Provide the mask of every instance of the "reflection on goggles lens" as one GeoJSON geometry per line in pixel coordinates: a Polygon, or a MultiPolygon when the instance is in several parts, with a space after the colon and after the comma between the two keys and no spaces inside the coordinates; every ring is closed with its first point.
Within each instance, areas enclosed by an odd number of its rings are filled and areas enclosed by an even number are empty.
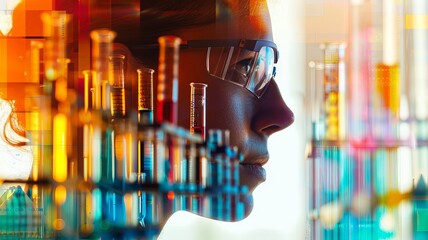
{"type": "Polygon", "coordinates": [[[238,85],[246,87],[250,91],[258,97],[261,97],[266,87],[275,74],[274,51],[271,47],[262,47],[259,52],[251,51],[244,49],[232,47],[209,47],[207,53],[207,69],[209,74],[218,78],[229,81],[238,85]]]}

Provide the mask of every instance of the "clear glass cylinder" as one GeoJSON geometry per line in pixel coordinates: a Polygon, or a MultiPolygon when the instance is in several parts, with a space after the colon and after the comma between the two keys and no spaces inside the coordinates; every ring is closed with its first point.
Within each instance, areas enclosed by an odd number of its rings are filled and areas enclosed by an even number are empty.
{"type": "Polygon", "coordinates": [[[91,99],[93,99],[90,93],[92,79],[94,75],[94,71],[90,70],[82,70],[84,84],[83,97],[83,112],[79,113],[81,123],[83,123],[83,177],[85,181],[89,180],[92,173],[92,146],[93,142],[92,139],[93,135],[91,131],[92,127],[90,123],[92,117],[90,112],[89,112],[91,104],[90,103],[91,99]]]}
{"type": "Polygon", "coordinates": [[[428,30],[427,26],[428,6],[428,2],[420,0],[407,0],[405,3],[405,17],[406,51],[404,63],[406,64],[404,80],[408,80],[408,85],[407,94],[409,101],[409,118],[411,125],[412,140],[415,140],[417,146],[412,148],[413,164],[413,187],[412,185],[413,193],[416,198],[412,202],[413,213],[412,220],[412,235],[408,239],[428,239],[427,224],[426,224],[428,217],[424,214],[426,211],[426,199],[420,196],[425,196],[427,191],[428,173],[428,110],[427,106],[428,100],[428,30]]]}
{"type": "Polygon", "coordinates": [[[137,70],[138,82],[138,104],[139,122],[143,124],[153,124],[153,78],[154,70],[147,68],[142,68],[137,70]]]}
{"type": "Polygon", "coordinates": [[[110,85],[112,81],[111,76],[111,64],[109,64],[109,58],[112,54],[112,44],[115,37],[116,33],[108,29],[99,29],[91,31],[90,36],[92,40],[92,70],[94,70],[96,75],[94,88],[95,108],[96,109],[108,110],[110,107],[110,85]]]}
{"type": "Polygon", "coordinates": [[[31,41],[31,51],[30,55],[31,59],[30,65],[31,69],[31,82],[36,83],[40,83],[40,50],[43,49],[43,43],[39,41],[31,41]]]}
{"type": "Polygon", "coordinates": [[[190,109],[190,134],[200,134],[205,141],[206,129],[206,91],[207,85],[202,83],[190,83],[191,88],[190,109]]]}
{"type": "Polygon", "coordinates": [[[371,99],[370,88],[370,76],[371,72],[370,65],[370,54],[371,48],[370,41],[370,23],[365,21],[364,13],[369,11],[370,4],[366,1],[361,1],[353,0],[350,5],[349,26],[348,52],[347,56],[349,56],[348,86],[347,90],[348,100],[348,110],[349,138],[351,141],[362,142],[371,136],[370,125],[371,121],[370,110],[370,103],[371,99]]]}
{"type": "Polygon", "coordinates": [[[428,68],[426,67],[428,63],[428,30],[426,27],[426,17],[428,13],[428,4],[426,1],[414,0],[406,0],[405,24],[406,44],[407,48],[404,62],[407,63],[406,75],[406,79],[408,79],[408,90],[410,117],[415,119],[419,122],[423,122],[416,132],[418,139],[428,139],[428,127],[423,126],[428,118],[428,110],[427,106],[428,94],[428,68]]]}
{"type": "Polygon", "coordinates": [[[308,101],[310,104],[310,108],[307,108],[307,116],[310,116],[311,120],[308,126],[308,133],[307,138],[315,140],[319,140],[323,139],[325,134],[323,114],[323,90],[324,68],[324,63],[320,61],[309,61],[308,66],[308,76],[307,83],[308,101]]]}
{"type": "Polygon", "coordinates": [[[344,104],[345,96],[346,76],[344,66],[344,53],[345,51],[344,44],[331,43],[323,45],[324,55],[324,79],[323,84],[324,94],[323,100],[324,102],[323,107],[324,111],[323,111],[325,123],[325,138],[329,140],[343,140],[345,136],[345,108],[344,104]]]}
{"type": "Polygon", "coordinates": [[[158,86],[156,120],[159,123],[164,122],[168,122],[172,124],[177,124],[177,119],[178,83],[179,57],[179,47],[181,42],[180,38],[173,36],[163,36],[158,39],[160,47],[159,58],[158,81],[158,86]]]}
{"type": "Polygon", "coordinates": [[[57,60],[66,58],[66,50],[65,50],[67,35],[66,37],[67,29],[67,23],[69,20],[69,16],[63,11],[54,11],[50,12],[45,12],[42,14],[43,28],[44,35],[46,36],[46,39],[44,47],[44,60],[45,76],[47,80],[51,81],[55,80],[59,77],[65,72],[60,69],[64,66],[57,60]]]}
{"type": "MultiPolygon", "coordinates": [[[[140,124],[147,125],[153,124],[153,76],[154,70],[147,68],[141,68],[137,69],[138,91],[138,121],[140,124]]],[[[138,146],[138,168],[139,170],[138,175],[139,175],[138,179],[143,181],[143,174],[144,176],[144,182],[151,183],[155,181],[154,176],[155,163],[154,158],[154,142],[153,130],[149,129],[143,132],[143,140],[140,140],[138,146]]],[[[147,198],[150,198],[149,194],[147,198]]]]}
{"type": "Polygon", "coordinates": [[[112,77],[110,93],[111,109],[111,114],[113,118],[123,118],[126,114],[126,110],[125,87],[125,75],[124,66],[125,56],[121,54],[115,54],[110,57],[110,61],[112,73],[111,79],[112,77]]]}
{"type": "Polygon", "coordinates": [[[92,82],[95,77],[94,71],[90,70],[84,70],[82,71],[84,84],[83,95],[83,110],[85,111],[89,111],[89,109],[94,107],[93,99],[94,99],[92,95],[93,91],[92,87],[91,87],[93,83],[92,82]]]}
{"type": "Polygon", "coordinates": [[[66,58],[62,58],[57,60],[60,67],[60,74],[55,83],[55,99],[59,102],[63,102],[67,101],[68,89],[68,76],[67,78],[68,72],[68,64],[70,63],[70,59],[66,58]]]}
{"type": "Polygon", "coordinates": [[[63,182],[67,179],[68,167],[67,150],[66,152],[67,142],[67,125],[68,119],[66,115],[61,113],[55,115],[53,122],[53,129],[54,133],[53,138],[53,179],[58,182],[63,182]]]}
{"type": "Polygon", "coordinates": [[[381,141],[394,141],[398,139],[398,130],[399,122],[401,89],[400,74],[400,60],[399,56],[400,50],[400,29],[402,25],[400,23],[399,9],[402,7],[400,1],[390,0],[372,0],[372,36],[371,40],[372,50],[371,59],[373,72],[372,77],[373,81],[372,88],[372,100],[371,104],[373,109],[373,126],[372,130],[375,139],[381,141]]]}

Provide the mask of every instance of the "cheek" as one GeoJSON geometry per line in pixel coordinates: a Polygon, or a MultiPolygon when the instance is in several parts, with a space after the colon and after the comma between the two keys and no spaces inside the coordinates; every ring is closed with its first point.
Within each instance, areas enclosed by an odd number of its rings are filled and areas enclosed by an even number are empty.
{"type": "Polygon", "coordinates": [[[234,145],[238,145],[239,141],[243,141],[249,133],[252,113],[252,110],[248,104],[249,100],[246,96],[246,93],[241,90],[244,88],[216,79],[212,79],[207,90],[207,129],[226,129],[230,131],[231,140],[234,145]]]}
{"type": "Polygon", "coordinates": [[[179,88],[179,125],[188,129],[190,124],[190,82],[199,82],[207,84],[206,94],[206,123],[207,135],[209,129],[215,129],[230,130],[232,144],[239,145],[246,140],[251,131],[250,127],[251,119],[254,114],[252,95],[244,88],[213,77],[206,72],[205,59],[205,55],[198,52],[184,52],[180,57],[179,88]]]}

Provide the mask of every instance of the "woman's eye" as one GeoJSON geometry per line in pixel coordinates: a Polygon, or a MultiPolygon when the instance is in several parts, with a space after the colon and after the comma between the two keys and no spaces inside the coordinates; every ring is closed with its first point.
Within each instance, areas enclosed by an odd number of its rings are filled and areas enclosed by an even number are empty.
{"type": "Polygon", "coordinates": [[[245,85],[248,80],[249,72],[251,68],[251,59],[245,59],[236,63],[230,67],[227,73],[226,78],[228,80],[232,82],[236,83],[240,85],[245,85]]]}
{"type": "Polygon", "coordinates": [[[235,64],[235,67],[237,71],[245,76],[248,76],[250,71],[251,65],[250,66],[251,59],[244,59],[235,64]]]}

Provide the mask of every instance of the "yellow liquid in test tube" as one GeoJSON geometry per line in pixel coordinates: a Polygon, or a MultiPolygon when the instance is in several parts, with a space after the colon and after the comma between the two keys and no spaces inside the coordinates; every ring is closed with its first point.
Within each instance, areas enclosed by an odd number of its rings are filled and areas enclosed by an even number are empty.
{"type": "Polygon", "coordinates": [[[343,118],[342,114],[343,110],[341,95],[341,90],[344,81],[343,76],[340,72],[344,70],[340,66],[342,58],[343,58],[342,54],[344,47],[340,44],[329,44],[325,47],[324,54],[324,80],[323,84],[324,92],[324,106],[325,128],[325,134],[326,139],[331,140],[338,140],[342,138],[344,133],[343,126],[343,118]]]}
{"type": "Polygon", "coordinates": [[[54,117],[53,128],[54,132],[53,141],[53,177],[55,181],[60,182],[64,182],[67,178],[67,153],[66,146],[67,139],[66,135],[67,131],[67,116],[64,114],[58,114],[54,117]]]}
{"type": "Polygon", "coordinates": [[[394,117],[399,117],[400,91],[400,78],[399,67],[397,64],[393,65],[378,64],[376,67],[375,79],[376,79],[375,86],[377,94],[379,94],[381,102],[381,107],[384,107],[384,109],[388,110],[392,113],[394,117]]]}

